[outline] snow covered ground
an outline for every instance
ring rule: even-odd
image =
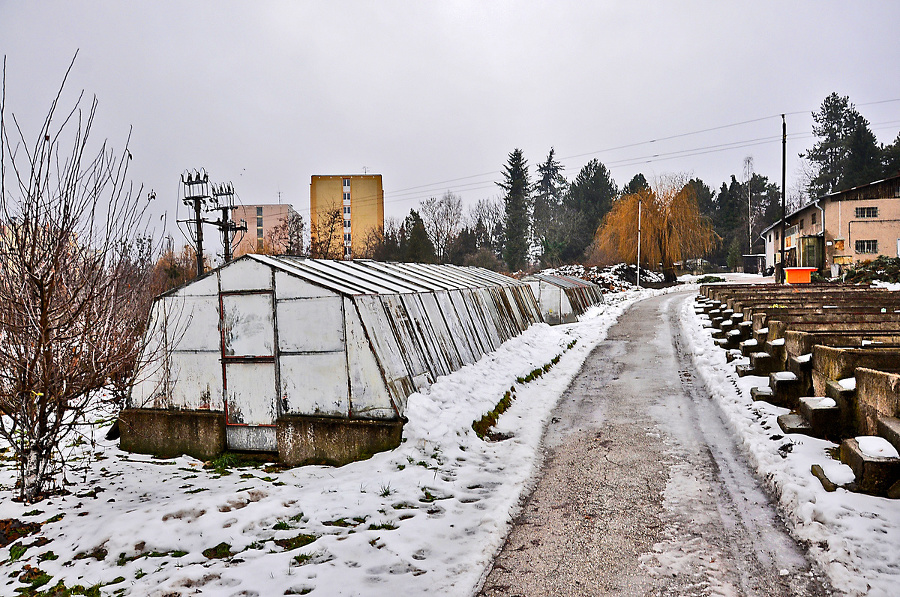
[[[427,392],[410,396],[403,442],[398,449],[339,468],[312,466],[283,471],[251,466],[233,468],[224,475],[189,457],[164,460],[123,452],[112,442],[100,439],[84,446],[83,474],[71,479],[70,494],[29,506],[6,499],[0,503],[0,518],[43,523],[39,536],[26,537],[0,550],[3,595],[22,585],[16,572],[32,565],[51,577],[43,589],[62,581],[69,587],[102,585],[102,594],[153,595],[205,594],[218,595],[270,595],[314,593],[320,595],[471,595],[502,542],[521,496],[539,463],[539,442],[544,424],[557,401],[589,353],[624,309],[647,293],[629,292],[608,297],[608,304],[591,310],[579,324],[557,326],[537,325],[474,364],[438,380]],[[512,436],[504,441],[483,441],[472,431],[472,422],[494,407],[509,388],[515,388],[516,400],[500,419],[497,429]],[[8,461],[0,473],[0,484],[11,497],[16,472]],[[528,384],[516,381],[558,356],[562,358],[546,373]]]
[[[211,470],[189,457],[164,460],[119,451],[116,442],[97,440],[83,446],[82,474],[70,479],[69,495],[51,498],[33,506],[10,501],[16,471],[8,461],[0,472],[0,483],[7,498],[0,501],[0,518],[42,523],[41,530],[0,550],[0,594],[10,594],[23,584],[18,578],[47,580],[41,590],[63,581],[67,587],[101,585],[102,595],[362,595],[472,595],[499,547],[540,462],[540,436],[551,411],[592,348],[605,338],[608,329],[632,302],[664,291],[644,290],[607,295],[607,305],[593,309],[577,324],[557,326],[537,325],[474,364],[439,380],[426,392],[412,395],[401,447],[340,468],[306,467],[283,470],[254,465]],[[783,410],[749,401],[749,387],[761,379],[737,379],[686,300],[682,316],[702,376],[726,412],[760,471],[779,496],[798,537],[807,540],[838,588],[854,594],[887,595],[900,584],[899,507],[895,502],[844,492],[826,493],[808,471],[811,463],[820,463],[837,482],[847,468],[828,458],[828,442],[797,436],[779,439],[775,416]],[[485,442],[472,431],[471,423],[493,408],[511,387],[517,399],[500,418],[497,429],[511,438]],[[560,361],[533,382],[516,381],[561,354]]]

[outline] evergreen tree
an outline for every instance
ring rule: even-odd
[[[883,164],[883,170],[885,177],[890,177],[900,175],[900,132],[892,144],[884,147],[882,156]]]
[[[414,210],[410,210],[410,213],[405,220],[400,238],[399,247],[402,261],[417,263],[434,263],[436,259],[434,246],[430,240],[421,216]]]
[[[565,252],[567,257],[576,259],[582,256],[591,243],[604,216],[609,212],[618,193],[616,185],[606,167],[598,159],[592,159],[582,168],[570,186],[564,202],[571,212],[579,214],[581,220],[570,241]]]
[[[622,196],[637,193],[642,190],[645,190],[650,188],[646,179],[642,173],[637,173],[623,188],[621,192]]]
[[[690,179],[686,185],[691,187],[696,198],[700,212],[707,217],[712,217],[715,211],[715,200],[713,190],[700,179]]]
[[[808,196],[815,198],[877,180],[883,176],[882,162],[883,156],[867,120],[861,116],[847,96],[842,97],[833,92],[824,100],[820,110],[812,114],[814,121],[813,132],[819,139],[811,149],[800,155],[811,162],[816,173],[808,185]]]
[[[547,234],[558,211],[568,183],[562,174],[563,167],[555,156],[555,150],[551,147],[546,161],[537,166],[539,178],[535,186],[534,203],[532,222],[532,228],[535,241],[543,247],[547,239]]]
[[[883,174],[882,159],[882,151],[878,144],[875,136],[870,129],[868,121],[859,114],[854,114],[853,119],[852,131],[846,141],[847,157],[840,186],[841,190],[866,184],[881,179]]]
[[[816,174],[809,184],[808,191],[810,197],[818,197],[838,190],[841,171],[846,158],[846,147],[844,142],[850,132],[850,123],[848,113],[851,107],[847,96],[842,97],[833,92],[823,102],[819,111],[812,114],[814,122],[813,133],[819,139],[812,148],[801,155],[813,163]]]
[[[517,148],[508,155],[508,162],[504,168],[503,175],[503,182],[496,183],[507,192],[504,197],[505,211],[505,218],[503,252],[503,257],[512,272],[525,268],[529,244],[530,181],[527,162],[524,158],[522,150]]]

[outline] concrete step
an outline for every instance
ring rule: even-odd
[[[857,433],[859,422],[858,418],[856,392],[855,388],[849,388],[842,386],[837,380],[827,380],[825,384],[825,396],[831,398],[836,402],[841,414],[841,436],[846,437],[851,436]]]
[[[893,417],[883,416],[878,418],[877,424],[878,434],[886,439],[900,452],[900,419]]]
[[[872,456],[864,453],[861,449],[858,440],[863,438],[848,438],[841,443],[840,452],[841,461],[849,466],[853,470],[856,480],[857,491],[878,495],[885,495],[900,479],[900,458]]]
[[[800,398],[805,392],[805,388],[802,387],[802,381],[793,373],[784,371],[774,372],[769,374],[769,385],[772,389],[773,397],[772,403],[781,406],[788,408],[794,408],[797,404]]]
[[[738,364],[735,368],[737,375],[741,377],[756,375],[756,371],[751,364]]]
[[[711,332],[711,334],[712,338],[716,339],[721,338],[725,338],[725,334],[722,330],[713,328]]]
[[[799,403],[800,414],[808,421],[811,428],[811,435],[822,438],[839,438],[841,433],[841,411],[833,399],[826,397],[801,397]]]
[[[750,361],[753,368],[757,371],[757,375],[767,375],[775,370],[775,362],[771,355],[767,352],[752,352],[750,355]]]
[[[764,346],[767,340],[768,332],[768,327],[764,327],[753,331],[752,336],[757,342],[760,346]]]
[[[727,344],[729,349],[737,349],[742,339],[741,336],[741,330],[737,329],[732,329],[727,332],[726,336]]]
[[[812,435],[812,429],[810,424],[802,415],[793,412],[778,416],[777,421],[780,428],[786,433],[798,433],[808,435]]]
[[[745,340],[740,343],[739,347],[743,356],[749,357],[751,353],[759,351],[759,345],[756,340],[751,338]]]
[[[757,401],[762,401],[771,402],[773,398],[773,393],[771,388],[767,386],[760,386],[758,387],[753,387],[750,392],[752,400]]]
[[[726,361],[729,362],[742,358],[743,356],[739,350],[735,349],[728,349],[726,353]]]

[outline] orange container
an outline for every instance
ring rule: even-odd
[[[793,268],[785,268],[786,278],[786,282],[789,284],[807,284],[811,282],[811,273],[817,271],[817,268],[807,267],[795,267]]]

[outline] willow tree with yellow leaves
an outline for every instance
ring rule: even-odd
[[[638,221],[640,205],[640,225],[641,229],[640,254],[641,266],[655,268],[661,264],[666,281],[674,281],[676,277],[674,263],[687,258],[702,257],[714,248],[721,238],[713,230],[712,222],[700,213],[693,187],[681,177],[668,177],[657,182],[653,188],[645,188],[617,199],[596,232],[592,256],[595,261],[605,261],[614,260],[635,263],[638,258]]]

